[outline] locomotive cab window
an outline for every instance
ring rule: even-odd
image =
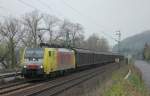
[[[53,55],[52,54],[50,50],[49,52],[49,56]]]
[[[39,48],[28,48],[25,53],[25,58],[29,59],[30,60],[34,58],[37,59],[42,59],[43,57],[43,49]]]

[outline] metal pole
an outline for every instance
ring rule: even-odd
[[[70,36],[69,31],[68,29],[66,32],[66,37],[65,46],[68,47],[70,46],[70,38],[69,34]]]
[[[117,32],[116,35],[118,35],[118,41],[117,39],[118,43],[118,53],[120,53],[120,49],[121,37],[121,33],[119,29],[118,31],[115,32]]]

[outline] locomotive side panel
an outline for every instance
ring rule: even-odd
[[[57,70],[57,66],[56,55],[56,49],[54,48],[45,48],[44,57],[44,63],[43,61],[44,68],[44,72],[47,74],[51,74],[49,73],[53,72]]]
[[[57,63],[57,70],[63,70],[70,69],[74,69],[75,67],[75,60],[74,51],[69,49],[62,48],[58,48],[57,51],[57,55],[56,53],[57,57],[56,59]]]
[[[45,50],[44,61],[44,70],[46,74],[51,74],[53,72],[64,70],[71,69],[75,68],[75,60],[74,51],[72,50],[67,49],[63,48],[45,48],[46,52]]]

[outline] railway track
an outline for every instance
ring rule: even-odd
[[[86,74],[82,77],[83,76],[76,78],[75,78],[71,80],[70,80],[67,82],[62,83],[54,86],[52,87],[47,88],[44,90],[42,90],[38,92],[34,93],[30,95],[27,96],[54,96],[61,93],[66,90],[75,86],[81,83],[90,79],[95,76],[97,76],[100,72],[90,72],[92,73]],[[101,71],[102,74],[104,71],[105,70]],[[44,91],[46,92],[43,92]]]
[[[6,78],[19,76],[21,74],[20,70],[19,72],[15,72],[7,73],[0,74],[0,79],[2,79]]]
[[[81,83],[92,78],[93,77],[103,73],[107,67],[111,67],[109,66],[113,64],[108,65],[110,64],[107,65],[102,67],[101,67],[88,70],[83,71],[66,76],[58,78],[55,80],[54,80],[43,82],[39,84],[33,83],[34,84],[29,84],[19,85],[18,89],[15,85],[16,88],[10,91],[5,92],[1,92],[0,90],[0,95],[3,96],[53,96],[59,94],[64,91]],[[10,90],[10,88],[6,89],[8,90],[8,89]]]
[[[13,84],[21,81],[22,83],[23,79],[20,74],[22,73],[18,72],[12,72],[10,73],[1,73],[0,76],[0,89],[2,89],[2,86],[7,86],[5,85],[9,86],[7,85],[13,85]]]
[[[35,79],[31,80],[32,79],[28,80],[25,80],[17,82],[16,82],[9,84],[0,86],[0,96],[7,93],[10,93],[16,90],[21,90],[19,89],[30,87],[35,85],[46,81],[47,80],[40,79],[41,81],[36,80],[38,81],[33,80]]]
[[[0,90],[6,89],[10,87],[16,86],[27,82],[28,81],[23,81],[25,80],[21,81],[20,81],[9,84],[3,85],[0,86]]]
[[[39,83],[31,83],[31,80],[25,80],[23,81],[22,81],[10,84],[11,85],[1,86],[0,89],[0,95],[1,95],[15,91],[15,90],[19,90],[20,89],[25,88],[36,85],[37,84]]]

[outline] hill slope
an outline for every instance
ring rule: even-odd
[[[150,44],[150,30],[146,30],[148,31],[145,31],[139,34],[135,35],[131,37],[129,37],[121,41],[120,47],[120,51],[125,54],[125,55],[130,54],[136,57],[142,57],[142,53],[145,43],[146,43]],[[116,51],[117,49],[117,45],[115,45],[113,49],[113,51]]]

